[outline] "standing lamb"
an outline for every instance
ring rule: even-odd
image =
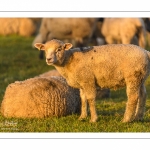
[[[64,78],[60,77],[53,76],[48,78],[40,77],[31,78],[24,81],[17,81],[14,83],[9,84],[5,92],[4,98],[1,105],[1,112],[3,116],[8,117],[30,118],[40,118],[57,116],[58,117],[69,115],[80,112],[80,99],[79,90],[73,88],[69,86],[68,85]]]
[[[129,44],[133,43],[142,47],[145,48],[146,44],[146,30],[145,25],[143,19],[137,18],[105,18],[104,20],[101,28],[101,32],[105,39],[108,44]]]
[[[87,117],[87,100],[90,107],[91,118],[90,122],[96,122],[98,118],[97,115],[95,106],[96,90],[96,86],[98,85],[102,88],[110,88],[117,89],[126,86],[126,90],[128,99],[124,116],[123,122],[130,122],[134,120],[142,120],[144,115],[144,111],[146,100],[146,91],[144,83],[148,76],[150,72],[150,53],[138,46],[129,44],[130,45],[120,44],[112,44],[100,46],[87,47],[82,49],[78,48],[71,49],[72,45],[71,43],[64,43],[60,40],[54,39],[44,44],[40,43],[36,43],[34,46],[40,50],[44,50],[46,55],[46,61],[48,65],[53,65],[58,71],[67,81],[70,86],[80,89],[81,103],[82,104],[81,111],[81,115],[79,119],[83,119]]]

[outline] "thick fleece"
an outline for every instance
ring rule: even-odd
[[[53,77],[55,76],[47,78],[41,77],[39,77],[28,79],[24,81],[17,81],[14,83],[9,84],[7,88],[6,89],[4,97],[1,106],[1,112],[3,116],[7,117],[28,118],[40,118],[57,116],[58,117],[69,115],[80,112],[80,97],[78,89],[75,89],[69,86],[66,82],[64,78],[60,77]]]

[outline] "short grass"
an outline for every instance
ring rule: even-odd
[[[56,132],[81,132],[79,133],[88,132],[130,132],[128,133],[137,132],[150,132],[150,126],[149,128],[150,122],[150,78],[148,78],[146,82],[146,86],[148,95],[146,106],[146,110],[143,122],[123,123],[121,122],[125,110],[126,100],[126,95],[125,88],[117,91],[111,91],[111,98],[99,100],[96,101],[96,106],[99,119],[97,123],[89,123],[90,116],[84,121],[78,121],[79,114],[76,114],[64,117],[59,118],[55,117],[54,118],[34,119],[30,119],[4,118],[0,113],[0,132],[43,132],[51,132],[49,133]],[[40,60],[38,56],[39,52],[31,47],[31,44],[33,40],[33,37],[27,38],[22,37],[13,35],[15,36],[10,36],[6,37],[0,36],[0,103],[3,99],[3,98],[7,85],[17,80],[24,80],[35,76],[45,72],[53,68],[54,67],[47,66],[45,60]]]

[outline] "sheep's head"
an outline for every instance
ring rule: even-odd
[[[61,41],[54,39],[50,41],[49,41],[44,44],[40,43],[37,43],[34,45],[37,49],[45,51],[46,61],[47,64],[50,65],[61,65],[63,62],[65,58],[65,52],[71,48],[72,46],[72,44],[70,43],[64,43]]]

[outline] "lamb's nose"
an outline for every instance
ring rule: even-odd
[[[49,61],[53,58],[47,58],[47,61]]]

